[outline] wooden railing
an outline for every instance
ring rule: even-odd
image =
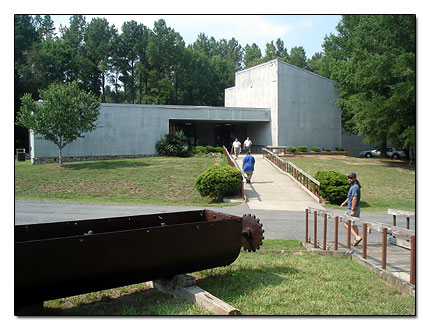
[[[229,165],[236,168],[240,171],[242,175],[242,179],[241,183],[240,192],[242,199],[245,199],[244,192],[244,175],[242,170],[239,166],[237,162],[234,160],[233,159],[229,153],[229,152],[225,146],[223,146],[223,153],[225,156]]]
[[[283,160],[283,159],[270,151],[264,148],[263,149],[263,156],[283,171],[287,173],[298,183],[311,195],[318,201],[321,202],[320,191],[320,182],[310,175],[299,168],[294,164],[288,161]]]
[[[336,215],[335,217],[331,212],[308,207],[310,208],[305,209],[305,242],[309,243],[311,238],[308,234],[309,226],[308,217],[311,212],[314,216],[313,247],[317,249],[317,216],[323,216],[323,245],[322,249],[326,251],[327,245],[327,220],[330,219],[334,220],[334,250],[338,250],[338,226],[340,222],[347,224],[347,248],[351,249],[351,229],[352,221],[356,225],[362,225],[362,255],[363,259],[367,259],[367,233],[368,229],[378,232],[382,234],[382,251],[381,268],[386,271],[387,251],[387,235],[404,239],[410,241],[410,283],[415,285],[415,267],[416,263],[415,254],[415,230],[406,229],[395,226],[375,222],[365,221],[361,219],[349,216]]]

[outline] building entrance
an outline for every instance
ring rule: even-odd
[[[178,131],[183,131],[190,141],[191,145],[200,145],[204,146],[208,145],[217,146],[225,146],[229,151],[236,137],[242,144],[247,135],[246,123],[217,122],[181,121],[173,120],[169,122],[169,133],[174,133]]]

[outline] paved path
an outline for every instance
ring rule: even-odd
[[[250,209],[273,210],[303,211],[308,207],[314,207],[320,209],[324,209],[321,205],[286,174],[283,173],[275,167],[260,155],[255,155],[256,164],[252,180],[252,184],[245,184],[245,194],[247,198],[247,204]],[[243,155],[238,160],[241,167]]]

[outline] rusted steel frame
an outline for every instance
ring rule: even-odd
[[[366,259],[367,257],[367,223],[363,223],[363,227],[362,246],[362,255],[363,259]]]
[[[324,223],[323,240],[323,250],[326,250],[327,233],[327,215],[325,212],[324,217]]]
[[[317,211],[314,211],[314,243],[313,247],[316,248],[317,248]]]
[[[335,231],[334,244],[334,250],[338,250],[338,229],[339,217],[337,216],[335,216],[335,229],[334,227]]]
[[[206,210],[98,219],[78,221],[15,226],[15,308],[52,299],[138,283],[159,278],[168,278],[176,274],[185,273],[228,265],[237,259],[241,247],[243,218]]]
[[[386,269],[386,265],[387,249],[387,229],[388,228],[384,227],[382,233],[382,269]]]
[[[305,242],[308,243],[308,209],[309,208],[305,209]]]
[[[411,236],[410,261],[410,283],[414,285],[415,285],[415,235],[414,235],[412,236]]]
[[[351,247],[351,220],[348,220],[347,225],[348,226],[347,229],[347,248],[350,249]]]

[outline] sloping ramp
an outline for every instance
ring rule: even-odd
[[[309,206],[325,210],[322,206],[297,184],[287,175],[283,173],[266,160],[260,153],[254,156],[256,161],[255,166],[255,170],[252,179],[252,184],[245,184],[245,195],[247,199],[247,203],[250,209],[273,210],[303,211]],[[242,166],[242,155],[238,160],[238,165]]]

